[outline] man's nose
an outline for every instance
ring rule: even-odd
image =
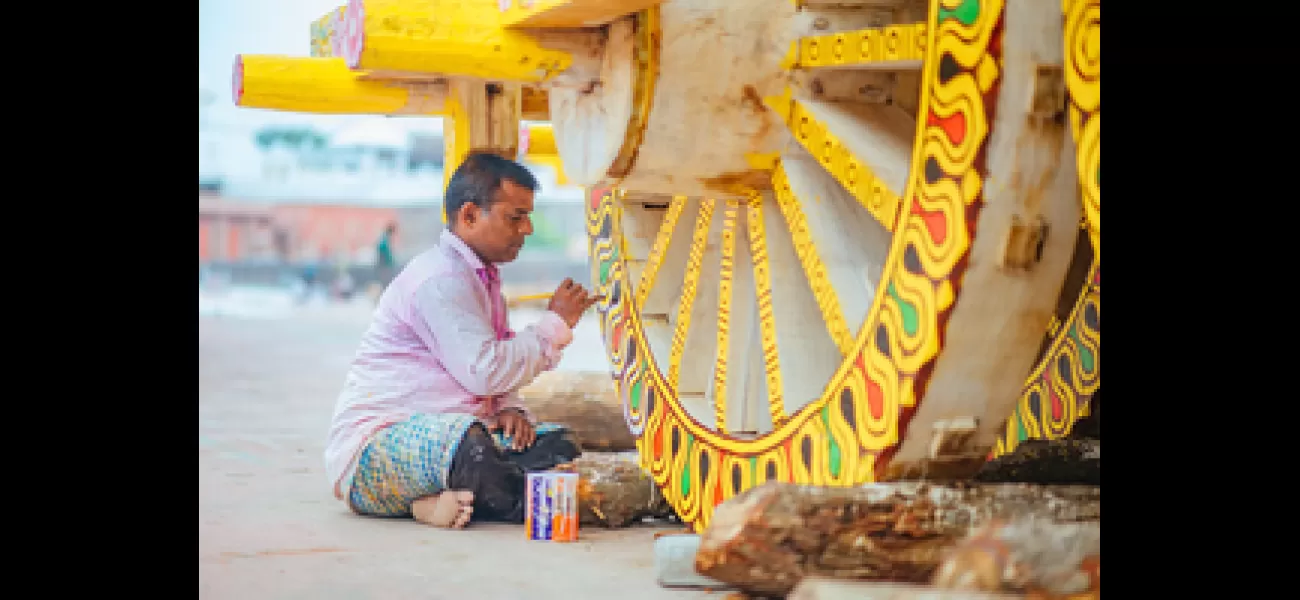
[[[523,235],[527,236],[533,234],[533,225],[530,218],[524,218],[522,228]]]

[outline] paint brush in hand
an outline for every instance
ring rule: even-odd
[[[544,293],[532,294],[518,296],[507,299],[507,305],[511,307],[517,306],[521,304],[536,301],[548,301],[553,295],[552,291]],[[606,295],[601,294],[593,296],[598,303],[606,299]]]

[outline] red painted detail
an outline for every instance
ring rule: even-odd
[[[912,213],[921,216],[932,239],[936,245],[941,245],[945,242],[947,233],[947,226],[946,219],[942,211],[927,211],[923,210],[918,200],[913,197],[911,211]]]
[[[959,146],[964,141],[967,130],[967,126],[965,116],[963,112],[959,111],[948,117],[939,117],[933,112],[928,113],[927,126],[939,126],[954,146]]]
[[[1063,404],[1052,386],[1050,379],[1050,370],[1045,368],[1043,376],[1045,391],[1050,399],[1050,403],[1052,418],[1053,422],[1059,422],[1063,415]]]

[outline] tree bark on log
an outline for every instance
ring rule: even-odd
[[[607,453],[585,452],[573,464],[573,469],[580,475],[578,495],[581,525],[595,525],[611,528],[625,527],[644,517],[667,517],[674,514],[651,476],[641,470],[636,453]]]
[[[1040,600],[1100,598],[1100,522],[1054,523],[1033,519],[1018,519],[1011,522],[994,522],[983,526],[961,541],[948,554],[935,574],[933,585],[940,588],[981,592],[1015,593]]]
[[[1100,485],[1100,440],[1057,439],[1053,440],[1024,440],[1009,453],[998,457],[986,463],[972,479],[977,482],[994,483],[1029,483],[1049,485]]]
[[[1024,600],[1021,596],[1009,594],[987,593],[973,593],[969,591],[937,588],[924,585],[841,580],[819,577],[807,577],[788,595],[788,600]]]
[[[1033,517],[1055,522],[1100,521],[1099,486],[1037,486],[1024,484],[930,485],[918,482],[894,482],[851,488],[769,483],[748,490],[717,507],[710,527],[701,534],[701,547],[696,556],[696,571],[755,595],[785,596],[806,576],[817,576],[912,583],[928,583],[948,551],[973,528],[1000,518]]]
[[[540,375],[530,384],[518,390],[520,398],[537,422],[552,422],[564,425],[574,433],[584,450],[599,451],[618,451],[635,450],[635,441],[625,421],[622,403],[616,394],[613,382],[607,373],[582,373],[550,371]]]

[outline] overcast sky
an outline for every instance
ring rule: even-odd
[[[377,116],[307,115],[234,107],[232,97],[232,67],[235,54],[274,54],[307,57],[310,52],[310,23],[331,9],[343,5],[345,0],[199,0],[199,61],[200,83],[215,92],[215,100],[209,112],[209,119],[216,126],[251,130],[268,122],[309,122],[323,130],[332,132],[350,124],[386,118]],[[441,118],[398,118],[411,131],[441,131]]]

